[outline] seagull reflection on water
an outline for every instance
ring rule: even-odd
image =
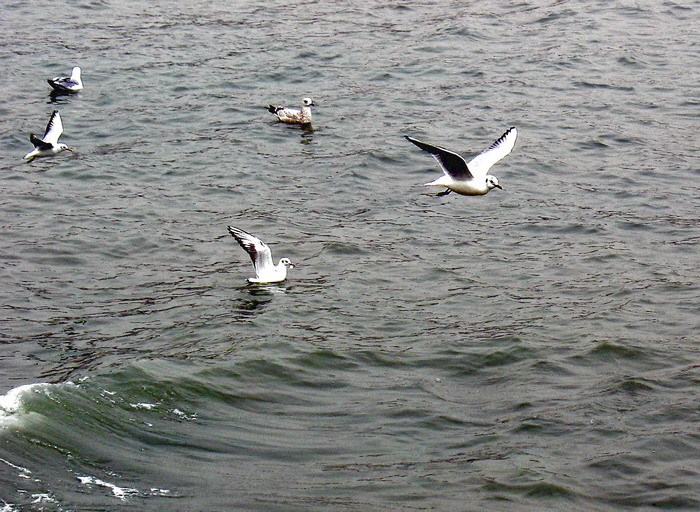
[[[300,143],[303,144],[312,144],[313,142],[313,135],[315,130],[312,127],[308,126],[310,127],[304,129],[301,133],[300,135],[301,139]]]
[[[235,310],[245,315],[251,315],[263,311],[266,307],[273,299],[275,295],[282,295],[287,293],[287,286],[280,283],[269,284],[249,283],[240,289],[248,291],[249,297],[243,298],[236,302]]]

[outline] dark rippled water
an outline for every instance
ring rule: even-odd
[[[3,5],[0,202],[2,238],[0,258],[0,511],[389,511],[700,510],[699,209],[699,3],[519,2],[246,2],[9,1]],[[402,139],[406,133],[469,154],[482,150],[512,124],[521,132],[514,151],[492,170],[505,188],[482,197],[436,196],[421,185],[441,174],[433,159]],[[298,264],[284,285],[250,288],[248,258],[225,231],[229,223],[254,232]],[[65,141],[75,152],[23,165],[30,132],[40,132],[55,107],[63,115]],[[297,103],[306,95],[316,100],[313,131],[278,125],[264,107],[269,103]],[[74,64],[83,66],[84,92],[51,102],[46,78],[67,73]]]

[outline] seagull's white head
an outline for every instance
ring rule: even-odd
[[[289,268],[294,268],[294,266],[289,258],[281,258],[279,264],[281,264]]]
[[[315,104],[311,98],[305,97],[307,98],[303,98],[302,102],[303,106],[309,107],[310,106],[315,106]]]
[[[61,143],[57,144],[58,151],[62,151],[66,150],[72,152],[73,150],[65,144]]]
[[[498,179],[494,176],[490,175],[487,175],[485,179],[487,188],[490,190],[494,188],[498,188],[502,190],[503,190],[503,188],[499,183]]]
[[[81,68],[77,66],[72,69],[72,73],[71,78],[75,80],[79,80],[81,76]]]

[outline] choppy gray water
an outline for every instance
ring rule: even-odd
[[[8,1],[3,8],[2,33],[0,331],[0,511],[130,511],[389,511],[700,510],[699,210],[699,3],[521,2],[239,2]],[[441,174],[434,160],[401,138],[406,133],[470,155],[483,149],[513,124],[521,131],[514,152],[492,169],[505,189],[481,197],[435,196],[421,185]],[[287,256],[299,264],[284,285],[252,288],[244,283],[252,270],[246,255],[225,231],[231,223],[268,240],[276,257]],[[23,165],[30,132],[41,132],[54,107],[62,112],[65,142],[77,151]],[[263,108],[269,103],[297,104],[307,94],[317,102],[313,132],[277,124]],[[74,64],[83,66],[84,92],[51,102],[46,78],[67,73]]]

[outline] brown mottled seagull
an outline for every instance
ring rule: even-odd
[[[302,100],[302,106],[301,110],[292,109],[282,106],[269,105],[267,110],[277,116],[278,120],[285,123],[294,124],[311,124],[312,119],[311,106],[316,106],[312,99],[307,97]]]

